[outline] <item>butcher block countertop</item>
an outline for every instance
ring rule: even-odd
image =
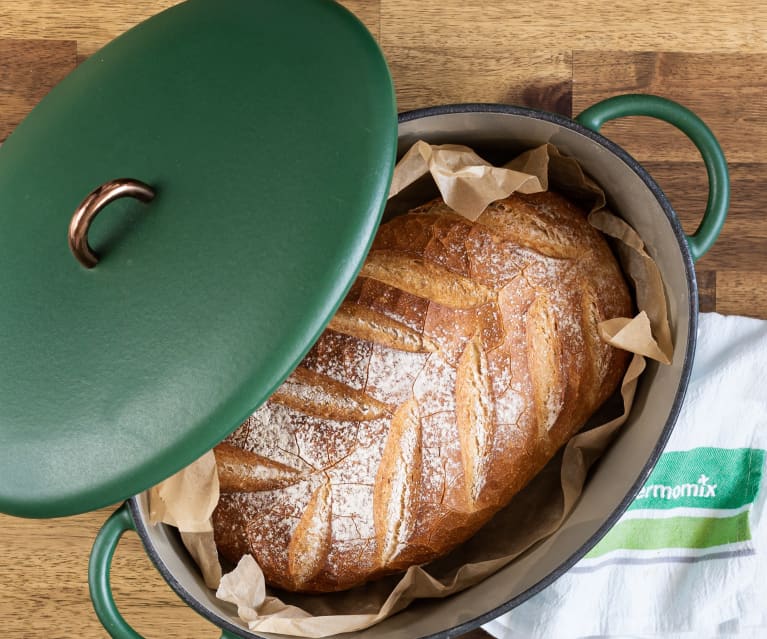
[[[462,0],[348,0],[344,4],[357,14],[380,42],[391,67],[400,110],[456,102],[502,102],[574,115],[601,99],[621,93],[652,93],[678,100],[702,117],[720,140],[729,163],[733,191],[729,218],[715,247],[697,263],[701,310],[767,318],[767,5],[758,0],[703,0],[696,2],[601,0],[470,1]],[[66,519],[30,521],[0,515],[0,626],[3,638],[86,638],[107,636],[92,610],[87,587],[87,559],[95,535],[113,507]],[[4,140],[39,100],[76,65],[133,25],[176,3],[172,0],[0,0],[0,141]],[[117,603],[127,620],[146,638],[218,638],[218,631],[179,600],[152,566],[135,534],[126,534],[116,551],[112,578]],[[638,159],[660,183],[689,233],[693,231],[706,203],[706,172],[694,146],[669,125],[639,117],[606,124],[602,132]],[[466,637],[486,636],[480,629]]]

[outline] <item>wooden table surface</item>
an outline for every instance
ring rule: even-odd
[[[536,0],[468,2],[464,0],[349,0],[345,3],[363,20],[382,45],[394,76],[400,111],[433,104],[467,101],[503,102],[530,106],[572,115],[606,96],[630,92],[654,93],[680,101],[703,117],[719,138],[729,161],[732,183],[730,217],[716,246],[697,263],[702,310],[767,318],[767,214],[762,197],[767,199],[767,10],[760,0],[701,0],[697,3],[613,0]],[[106,637],[91,608],[87,588],[87,558],[95,534],[112,509],[64,519],[29,521],[0,515],[0,626],[4,638]],[[86,57],[131,26],[173,4],[175,0],[0,0],[0,142],[5,138],[45,93]],[[148,638],[218,638],[214,627],[182,604],[153,568],[135,535],[127,535],[117,550],[113,571],[114,596],[127,619]],[[634,118],[606,125],[603,132],[634,155],[660,183],[690,233],[706,204],[706,175],[694,146],[667,124]]]

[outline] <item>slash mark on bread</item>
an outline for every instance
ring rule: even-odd
[[[461,446],[461,456],[469,503],[473,508],[477,506],[481,494],[486,484],[495,431],[495,424],[491,384],[488,369],[488,361],[479,335],[475,334],[468,342],[458,362],[456,378],[456,413],[457,425]]]
[[[417,514],[421,479],[422,451],[421,422],[417,403],[414,397],[400,406],[394,416],[376,479],[374,495],[374,525],[380,560],[383,565],[387,565],[399,554],[401,547],[406,544],[413,531]]]
[[[326,482],[315,490],[293,534],[288,549],[288,555],[289,573],[295,583],[299,587],[313,578],[322,568],[326,560],[330,545],[332,516],[332,495],[330,482]]]
[[[270,400],[312,416],[343,421],[368,421],[377,419],[391,414],[389,406],[364,393],[330,377],[299,366],[286,381],[272,396]]]
[[[494,292],[478,282],[454,272],[434,262],[397,251],[385,250],[372,250],[359,274],[374,279],[412,294],[420,296],[450,308],[461,309],[475,308],[492,300],[495,296]]]

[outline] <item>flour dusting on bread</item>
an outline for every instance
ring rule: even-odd
[[[329,326],[284,386],[216,450],[223,492],[212,521],[220,554],[235,562],[247,551],[258,561],[270,585],[313,593],[340,590],[440,557],[469,537],[520,490],[619,385],[628,355],[603,343],[596,327],[604,319],[631,315],[631,300],[621,270],[602,236],[588,224],[584,213],[562,197],[551,193],[513,196],[491,204],[475,223],[457,215],[438,199],[381,226],[359,278]]]

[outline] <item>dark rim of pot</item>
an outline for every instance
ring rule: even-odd
[[[499,606],[475,618],[448,629],[423,637],[419,639],[446,639],[459,636],[508,612],[550,585],[566,572],[597,544],[600,540],[617,522],[647,479],[664,448],[678,417],[688,386],[694,354],[698,320],[698,291],[694,268],[685,235],[669,201],[657,183],[633,157],[619,146],[600,134],[584,127],[572,119],[561,115],[523,107],[489,103],[464,103],[431,107],[404,112],[399,115],[399,124],[429,117],[448,114],[483,113],[513,114],[547,121],[572,130],[600,144],[635,172],[657,199],[671,226],[684,262],[686,279],[690,292],[687,350],[680,377],[679,386],[666,423],[640,475],[622,500],[596,532],[571,556],[536,584]],[[129,504],[138,533],[152,562],[172,588],[189,606],[224,630],[246,639],[263,637],[237,626],[205,607],[184,588],[155,551],[142,518],[137,498],[132,497]]]

